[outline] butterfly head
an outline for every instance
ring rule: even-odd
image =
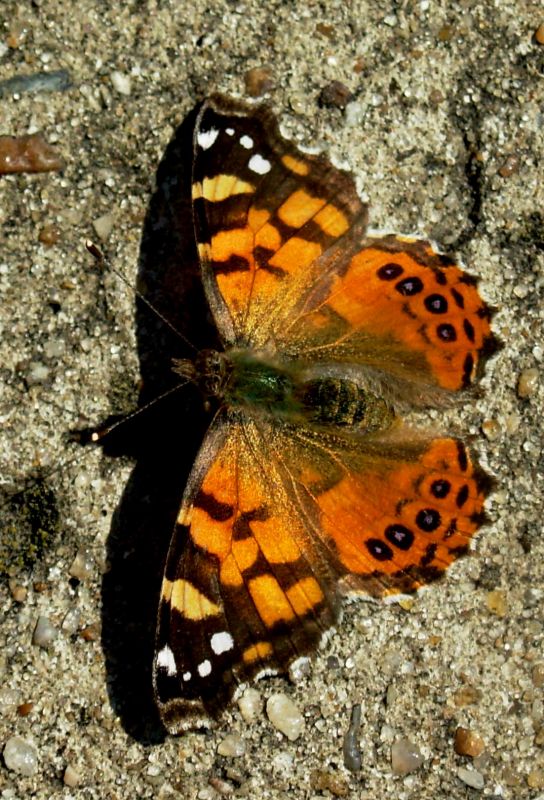
[[[231,370],[230,362],[226,354],[215,350],[206,349],[199,352],[194,361],[185,359],[174,359],[172,368],[176,374],[196,384],[206,398],[220,397],[224,395],[225,386],[228,380]]]

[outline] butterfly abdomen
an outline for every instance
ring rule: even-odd
[[[395,416],[383,400],[350,380],[330,377],[323,377],[304,383],[298,388],[297,395],[307,417],[312,424],[357,427],[369,431],[388,428]]]

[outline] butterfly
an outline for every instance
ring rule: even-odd
[[[367,206],[359,199],[351,175],[334,167],[325,157],[303,153],[281,135],[271,110],[215,96],[202,103],[195,123],[192,174],[192,208],[203,286],[224,350],[200,352],[194,360],[174,363],[177,373],[196,382],[206,398],[215,398],[218,407],[189,477],[167,556],[161,592],[153,669],[155,698],[165,727],[171,734],[209,725],[243,684],[262,674],[284,672],[314,652],[325,634],[337,622],[343,595],[357,593],[379,597],[410,593],[442,576],[447,567],[468,550],[471,538],[485,519],[483,504],[492,482],[460,439],[410,429],[400,418],[407,410],[448,404],[452,397],[473,385],[496,345],[490,326],[492,312],[480,297],[474,279],[427,241],[395,235],[374,235],[367,230]]]

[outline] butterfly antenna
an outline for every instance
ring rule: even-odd
[[[85,243],[86,248],[98,263],[102,270],[106,267],[119,277],[126,286],[180,339],[195,352],[199,349],[186,337],[137,289],[133,287],[130,281],[126,278],[124,274],[113,265],[110,260],[105,257],[103,253],[95,243],[88,239]]]
[[[89,443],[98,444],[107,436],[120,426],[148,410],[157,403],[168,397],[184,387],[189,383],[191,383],[191,379],[187,379],[164,392],[143,405],[134,410],[108,426],[92,431],[89,436],[83,443]]]

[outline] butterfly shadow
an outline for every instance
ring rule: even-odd
[[[128,734],[147,745],[163,740],[165,733],[152,697],[152,663],[160,585],[169,542],[188,475],[209,422],[200,394],[190,383],[155,401],[183,381],[172,370],[172,358],[191,358],[195,353],[183,337],[199,348],[219,346],[202,286],[193,234],[190,192],[194,109],[176,131],[157,170],[156,187],[146,215],[139,258],[138,289],[155,310],[136,298],[136,335],[143,385],[138,406],[151,405],[144,411],[127,419],[105,438],[104,451],[111,455],[129,455],[137,460],[113,519],[107,545],[107,566],[102,585],[102,643],[105,656],[110,703]]]

